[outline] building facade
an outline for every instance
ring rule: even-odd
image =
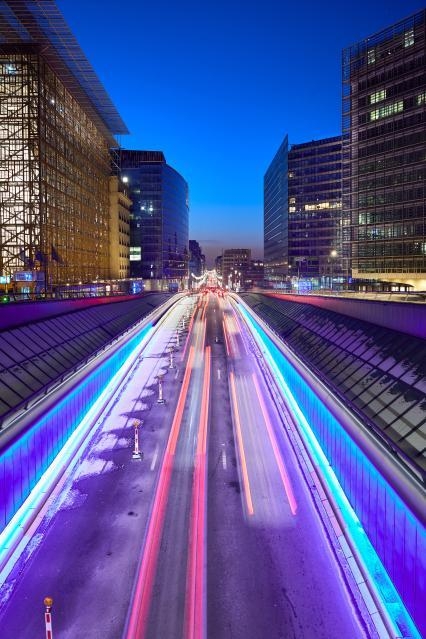
[[[310,280],[316,286],[333,287],[333,280],[343,277],[341,223],[342,200],[341,195],[341,170],[342,148],[341,137],[333,137],[316,141],[292,145],[288,155],[288,231],[288,263],[289,275]]]
[[[232,289],[238,290],[245,287],[245,282],[251,259],[251,249],[239,248],[237,249],[227,249],[223,251],[222,266],[222,278],[223,286]]]
[[[205,270],[205,256],[202,252],[202,249],[199,243],[195,240],[189,240],[189,274],[193,273],[196,277],[202,276]]]
[[[182,176],[167,163],[163,153],[159,151],[142,151],[120,150],[121,180],[126,184],[128,193],[132,201],[130,224],[130,276],[158,281],[169,280],[177,281],[183,285],[188,275],[189,254],[188,249],[189,203],[188,185]]]
[[[109,181],[110,213],[109,238],[110,277],[113,279],[124,279],[129,278],[130,274],[130,210],[132,203],[127,195],[124,184],[119,180],[118,176],[110,176]]]
[[[332,287],[336,280],[342,282],[348,274],[348,263],[344,259],[342,240],[342,208],[341,177],[342,144],[340,136],[289,146],[287,135],[265,174],[264,185],[264,283],[268,287],[289,288],[293,285],[298,286],[301,279],[307,280],[313,288]]]
[[[39,4],[29,8],[18,0],[7,0],[0,24],[0,250],[0,273],[6,277],[22,271],[43,273],[45,289],[57,283],[87,281],[109,277],[109,204],[110,148],[117,145],[114,134],[127,133],[125,126],[54,3],[46,16]]]
[[[270,286],[279,286],[289,275],[288,263],[288,244],[289,240],[288,233],[288,138],[286,135],[264,176],[264,269],[265,285]]]
[[[421,290],[426,290],[425,187],[426,181],[426,74],[425,33],[426,9],[343,50],[343,204],[345,233],[343,239],[350,255],[353,277],[408,283]]]

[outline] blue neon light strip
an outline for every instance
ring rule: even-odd
[[[48,487],[52,487],[61,469],[67,462],[92,426],[94,417],[98,414],[124,373],[124,369],[128,370],[150,337],[153,328],[150,323],[140,331],[94,371],[37,422],[18,440],[0,455],[0,470],[7,469],[2,484],[1,505],[4,509],[9,508],[9,517],[3,530],[0,534],[0,567],[5,557],[10,553],[10,547],[17,544],[34,512],[42,501]],[[22,470],[23,465],[27,471],[24,483],[18,469]]]
[[[339,436],[349,440],[355,446],[349,436],[329,412],[305,381],[299,375],[296,383],[299,384],[299,389],[294,388],[290,389],[285,379],[294,378],[295,371],[289,362],[265,332],[243,306],[239,304],[238,309],[245,319],[256,341],[261,348],[292,411],[312,457],[325,478],[336,503],[340,510],[347,529],[361,557],[378,597],[383,605],[394,628],[395,636],[421,639],[421,635],[417,629],[401,598],[363,527],[356,513],[350,504],[334,471],[326,457],[310,424],[302,411],[308,402],[316,402],[319,406],[315,407],[319,415],[327,413],[328,423],[334,421],[334,426],[342,431]],[[403,513],[404,518],[409,519],[423,529],[421,525],[404,505],[393,489],[385,481],[359,448],[357,454],[357,462],[365,471],[374,476],[375,481],[380,480],[389,497],[395,502],[396,510]],[[292,375],[284,374],[291,367]],[[293,394],[297,390],[298,402]]]

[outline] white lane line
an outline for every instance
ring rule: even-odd
[[[158,457],[159,449],[159,445],[157,443],[154,454],[150,468],[151,472],[152,471],[156,468],[155,467]]]
[[[176,370],[176,373],[174,379],[176,380],[177,379],[179,374],[179,370]]]
[[[218,380],[222,379],[221,378],[221,369],[217,369],[217,372]]]
[[[227,458],[225,449],[223,443],[222,456],[222,465],[224,470],[227,470]]]

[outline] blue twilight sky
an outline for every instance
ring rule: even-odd
[[[190,239],[197,239],[210,259],[221,252],[222,248],[251,247],[255,258],[263,255],[263,175],[286,133],[293,144],[340,134],[341,104],[341,49],[423,8],[424,2],[412,0],[362,0],[346,3],[335,0],[172,0],[57,0],[58,5],[91,63],[113,100],[131,133],[120,140],[124,148],[163,150],[168,162],[186,178],[190,188]]]

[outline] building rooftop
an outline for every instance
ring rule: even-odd
[[[94,120],[108,137],[119,134],[128,134],[129,131],[68,26],[54,0],[3,0],[0,4],[0,50],[7,51],[7,45],[25,44],[38,46],[47,62],[57,74],[65,86],[82,107]]]

